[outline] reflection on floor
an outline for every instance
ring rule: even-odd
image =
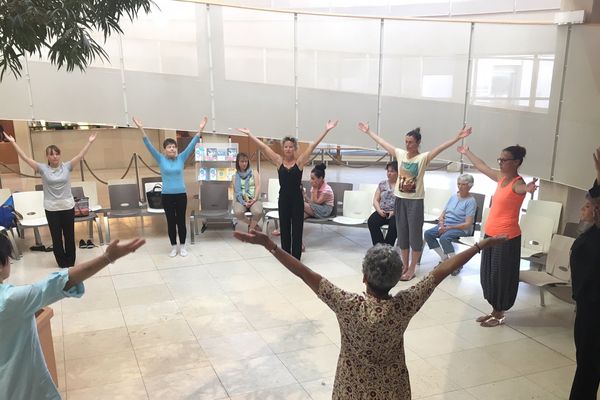
[[[235,241],[230,230],[209,228],[192,247],[188,258],[168,258],[170,247],[163,224],[156,218],[146,223],[147,246],[109,267],[86,283],[86,295],[80,300],[67,299],[55,304],[52,325],[61,392],[66,399],[330,399],[340,340],[335,317],[303,283],[278,264],[269,253],[258,247]],[[446,279],[410,324],[404,339],[414,399],[567,399],[575,363],[572,329],[574,318],[573,306],[547,295],[547,307],[540,308],[538,290],[521,284],[516,305],[507,315],[506,325],[491,329],[480,328],[473,319],[490,309],[480,294],[478,258],[473,259],[458,276]],[[361,261],[370,241],[367,229],[306,225],[304,262],[340,286],[353,291],[363,291]],[[26,251],[22,260],[14,263],[10,284],[28,283],[56,270],[52,254]],[[140,234],[139,220],[125,219],[110,223],[113,238],[129,238]],[[437,264],[437,256],[427,249],[416,275],[421,278]],[[77,258],[80,262],[100,254],[101,249],[78,249]],[[30,231],[21,248],[27,248],[34,241]],[[83,225],[77,227],[77,239],[86,235]],[[50,241],[48,233],[43,231],[46,245]],[[384,177],[379,169],[371,175]],[[402,282],[397,289],[409,286]]]

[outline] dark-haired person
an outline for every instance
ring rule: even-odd
[[[139,248],[145,243],[145,239],[137,238],[121,245],[117,239],[110,243],[103,254],[93,259],[76,265],[71,268],[54,273],[32,285],[14,286],[4,282],[11,275],[11,266],[9,256],[12,252],[11,243],[6,236],[0,234],[0,330],[1,334],[0,347],[0,399],[45,399],[60,400],[60,396],[46,365],[39,340],[36,326],[35,313],[42,308],[67,297],[81,297],[84,293],[83,281],[93,276],[109,264]]]
[[[574,336],[577,366],[570,394],[569,400],[597,400],[600,378],[600,245],[600,146],[593,155],[596,173],[596,178],[591,188],[586,196],[586,200],[581,209],[581,221],[586,225],[583,232],[579,235],[571,247],[570,262],[572,282],[573,298],[577,303],[574,330]]]
[[[421,139],[420,128],[416,128],[405,135],[405,149],[395,147],[370,130],[368,123],[359,122],[358,126],[359,130],[366,134],[385,149],[390,155],[396,158],[399,170],[398,179],[395,189],[395,213],[398,242],[405,270],[402,275],[401,280],[406,281],[413,279],[415,275],[416,266],[421,256],[423,245],[424,201],[425,194],[423,178],[427,165],[443,151],[471,134],[471,128],[464,128],[452,139],[436,147],[432,151],[421,153],[419,149]]]
[[[341,335],[341,343],[333,389],[332,400],[371,399],[410,400],[411,396],[409,373],[406,365],[403,335],[412,317],[416,314],[433,292],[437,285],[453,271],[463,265],[482,249],[486,249],[504,240],[504,238],[486,238],[474,246],[443,262],[415,285],[393,295],[388,292],[397,284],[403,269],[401,258],[395,248],[386,244],[378,244],[367,251],[362,263],[363,281],[366,290],[364,294],[351,293],[339,288],[326,279],[283,251],[266,235],[252,231],[249,234],[235,231],[234,236],[241,241],[261,245],[292,273],[300,278],[336,315]]]
[[[325,129],[314,142],[310,143],[306,150],[297,156],[298,143],[296,138],[287,136],[282,139],[282,155],[278,154],[252,134],[248,128],[240,128],[239,131],[247,135],[267,156],[277,166],[280,187],[278,204],[281,238],[281,248],[299,260],[302,253],[302,242],[304,215],[303,189],[301,185],[303,169],[308,162],[313,151],[328,133],[337,126],[338,121],[328,120]]]
[[[70,176],[74,166],[83,158],[96,138],[95,132],[89,136],[88,141],[80,152],[72,160],[65,162],[61,162],[61,150],[55,145],[51,145],[46,148],[47,164],[39,163],[28,157],[18,145],[13,137],[4,133],[7,140],[11,142],[18,154],[32,169],[40,174],[42,180],[44,196],[44,208],[52,240],[53,252],[57,263],[60,268],[72,267],[75,263],[76,256],[74,230],[74,210],[75,202],[71,191]]]
[[[519,219],[522,203],[527,193],[532,193],[537,189],[536,178],[526,184],[522,177],[517,173],[526,155],[526,148],[516,145],[503,149],[497,161],[501,171],[492,169],[465,146],[458,147],[458,151],[466,156],[477,170],[498,183],[493,197],[489,215],[486,222],[486,236],[505,235],[508,240],[501,245],[484,251],[481,256],[480,279],[483,291],[484,297],[492,307],[492,312],[476,319],[483,327],[493,327],[503,324],[505,317],[505,312],[513,306],[518,292],[521,242],[521,233],[519,223]]]
[[[326,218],[330,216],[334,205],[334,194],[332,189],[325,180],[325,173],[326,165],[321,163],[316,165],[311,171],[310,180],[310,196],[305,196],[304,209],[304,218]]]
[[[195,146],[198,142],[202,131],[207,123],[207,117],[203,117],[199,129],[190,142],[184,151],[178,154],[177,142],[171,138],[167,138],[163,143],[164,154],[162,154],[154,148],[146,134],[141,122],[135,118],[132,119],[137,128],[142,132],[144,144],[158,164],[160,169],[162,181],[162,191],[161,196],[167,222],[169,238],[172,248],[168,256],[175,257],[178,253],[183,257],[187,257],[186,238],[187,233],[186,226],[186,220],[187,197],[184,179],[184,169],[186,160],[194,150]],[[179,248],[177,244],[177,236],[179,236]]]
[[[388,162],[386,166],[387,179],[380,182],[373,198],[373,204],[375,211],[369,218],[367,222],[373,245],[380,243],[385,243],[394,246],[397,237],[396,222],[394,214],[395,199],[394,190],[398,177],[398,165],[397,161]],[[388,225],[387,235],[384,238],[381,228],[384,225]]]
[[[250,164],[248,155],[242,152],[237,154],[235,163],[236,167],[236,172],[233,177],[234,197],[233,208],[236,218],[241,221],[248,224],[248,231],[252,229],[260,230],[258,223],[263,215],[263,208],[262,203],[259,199],[260,195],[260,175],[252,170]],[[251,218],[246,217],[245,212],[251,212]]]

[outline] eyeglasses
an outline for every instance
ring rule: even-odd
[[[499,163],[503,163],[507,161],[512,161],[516,159],[508,159],[502,158],[498,158],[497,161]]]

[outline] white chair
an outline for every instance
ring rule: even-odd
[[[345,225],[357,225],[364,224],[371,214],[372,198],[371,193],[362,191],[352,191],[348,190],[344,192],[343,203],[343,215],[333,218],[333,222]]]
[[[8,237],[11,242],[13,248],[14,256],[17,260],[21,258],[21,254],[16,242],[14,233],[13,228],[5,227],[0,225],[0,233],[4,233]],[[10,189],[6,188],[0,188],[0,205],[4,204],[12,194]]]
[[[33,228],[35,237],[36,246],[41,246],[42,244],[41,237],[39,233],[39,227],[48,225],[48,223],[45,215],[44,202],[44,195],[43,191],[25,191],[12,194],[15,206],[15,210],[19,212],[24,218],[19,222],[19,227],[23,230],[26,228]]]
[[[263,201],[263,209],[268,210],[278,210],[278,203],[279,193],[280,187],[278,179],[269,179],[268,186],[267,197],[267,201]]]
[[[553,222],[552,234],[556,234],[558,230],[562,208],[562,204],[558,202],[539,200],[530,200],[527,205],[527,209],[526,214],[540,216],[550,218]]]
[[[521,230],[521,258],[538,258],[548,251],[552,238],[552,232],[554,224],[554,221],[547,217],[538,216],[536,215],[524,214],[521,218],[520,224]]]
[[[379,185],[378,184],[364,183],[360,183],[359,186],[358,190],[367,192],[371,193],[371,198],[373,199]],[[375,210],[374,206],[372,204],[371,211],[372,212],[376,211]]]
[[[573,238],[556,234],[553,237],[549,249],[544,271],[537,271],[529,270],[520,272],[520,281],[539,287],[540,293],[540,305],[545,307],[545,302],[544,293],[546,288],[561,285],[569,285],[571,280],[569,261],[570,253],[570,249],[575,239]]]
[[[424,207],[424,221],[431,223],[436,223],[444,209],[452,193],[452,192],[446,189],[432,188],[425,188]]]

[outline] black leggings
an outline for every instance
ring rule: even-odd
[[[397,236],[396,225],[395,217],[389,218],[381,217],[376,210],[369,218],[367,222],[370,232],[373,246],[379,243],[386,243],[394,247],[396,240]],[[388,225],[388,229],[385,239],[380,227],[387,224]]]
[[[600,382],[600,319],[598,316],[599,303],[577,301],[576,315],[574,327],[574,336],[575,342],[577,367],[573,382],[569,399],[572,400],[595,400],[597,397],[598,389]]]
[[[179,240],[180,244],[185,244],[187,232],[186,227],[186,223],[187,193],[179,193],[175,194],[162,194],[162,201],[167,221],[169,238],[172,246],[177,244],[177,233],[179,236]]]
[[[302,243],[304,216],[304,204],[302,195],[296,196],[279,196],[278,209],[280,221],[281,244],[281,248],[300,261],[302,250]]]
[[[47,220],[52,239],[53,251],[56,261],[59,267],[64,268],[75,266],[76,252],[74,234],[74,208],[68,210],[54,211],[45,210]],[[63,243],[63,235],[64,237],[64,246]]]

